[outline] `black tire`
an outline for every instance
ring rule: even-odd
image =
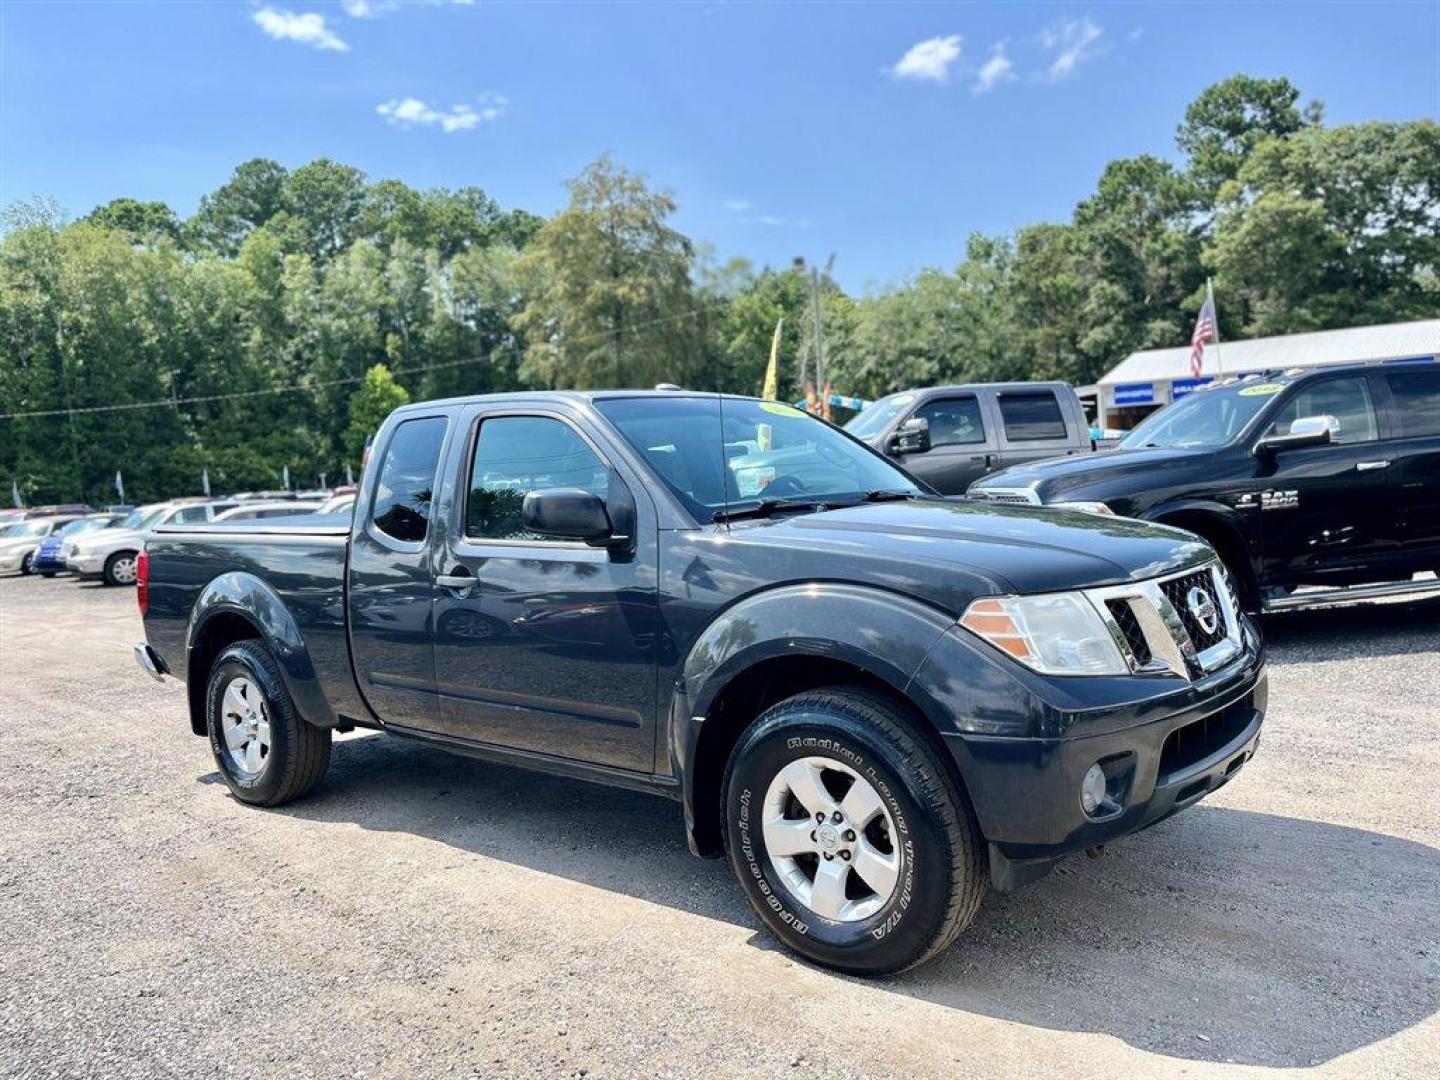
[[[883,695],[862,688],[834,687],[803,693],[774,705],[743,734],[731,757],[725,778],[724,827],[730,862],[751,905],[770,930],[787,946],[816,963],[853,974],[888,974],[918,965],[946,949],[974,918],[988,885],[983,843],[967,800],[938,754],[903,707]],[[830,758],[868,780],[894,823],[892,851],[900,857],[895,885],[883,907],[855,921],[832,920],[812,910],[784,878],[769,855],[760,822],[771,783],[785,767],[804,757]],[[844,791],[829,793],[843,802]]]
[[[57,573],[56,571],[42,571],[41,576],[46,579],[52,579],[56,577]]]
[[[207,683],[206,700],[207,729],[211,748],[220,772],[233,795],[242,802],[263,806],[276,806],[298,799],[310,791],[327,770],[331,748],[331,730],[306,723],[299,715],[281,677],[279,666],[268,648],[258,641],[241,641],[226,648],[216,660]],[[272,741],[256,773],[247,775],[230,757],[223,732],[224,697],[232,682],[241,677],[260,691]]]
[[[23,576],[31,576],[34,572],[34,553],[28,553],[22,560],[19,573]]]
[[[118,551],[107,557],[102,573],[102,579],[107,586],[133,586],[136,582],[136,566],[138,551]]]

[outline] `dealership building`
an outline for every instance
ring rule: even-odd
[[[1152,412],[1210,382],[1232,376],[1361,362],[1435,357],[1440,354],[1440,319],[1232,341],[1206,345],[1199,379],[1191,375],[1189,346],[1133,352],[1092,386],[1079,390],[1091,416],[1098,414],[1102,428],[1128,430]]]

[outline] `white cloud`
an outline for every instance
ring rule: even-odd
[[[509,101],[501,95],[490,93],[477,98],[478,106],[465,103],[455,104],[448,110],[439,109],[417,98],[392,99],[377,106],[376,112],[389,123],[406,127],[415,126],[439,127],[445,134],[470,130],[484,123],[494,122],[504,116]]]
[[[934,81],[941,84],[948,83],[950,67],[961,57],[962,37],[958,34],[924,40],[913,45],[889,71],[894,77]]]
[[[266,6],[252,12],[252,19],[265,34],[277,40],[290,40],[327,51],[349,51],[349,45],[327,26],[325,16],[314,12],[298,13]]]
[[[1004,82],[1015,79],[1014,64],[1005,52],[1005,44],[1001,42],[993,46],[989,57],[979,69],[972,91],[978,95],[989,91]]]
[[[1053,25],[1041,33],[1041,43],[1044,48],[1056,54],[1045,73],[1050,81],[1060,81],[1070,76],[1081,63],[1096,55],[1092,47],[1102,34],[1102,29],[1086,17],[1078,20],[1064,20]]]
[[[402,0],[341,0],[342,10],[352,18],[376,18],[399,10],[402,6]],[[409,7],[426,6],[433,7],[440,6],[472,6],[475,0],[409,0]]]
[[[735,213],[745,213],[752,209],[752,203],[747,199],[738,198],[726,200],[724,203],[725,207]]]

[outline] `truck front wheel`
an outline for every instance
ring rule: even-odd
[[[936,751],[901,706],[883,695],[861,688],[839,687],[799,694],[772,707],[743,735],[732,756],[725,781],[725,824],[730,862],[752,906],[771,931],[790,948],[821,965],[856,974],[886,974],[917,965],[944,950],[974,918],[987,886],[983,843],[966,800]]]
[[[306,795],[327,769],[331,747],[331,730],[313,726],[301,719],[283,682],[278,665],[268,648],[258,641],[241,641],[226,648],[216,660],[207,683],[206,712],[210,745],[221,774],[234,797],[252,805],[277,806]]]

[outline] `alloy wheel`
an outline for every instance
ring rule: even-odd
[[[257,777],[264,770],[272,748],[270,719],[267,705],[260,689],[251,679],[242,676],[232,679],[225,689],[221,702],[221,730],[228,762],[237,775],[248,780]]]
[[[773,869],[799,901],[820,917],[840,922],[857,922],[878,913],[894,894],[901,870],[901,858],[894,841],[895,831],[891,815],[874,786],[851,767],[830,757],[812,756],[793,761],[777,773],[767,788],[762,819],[765,844]]]

